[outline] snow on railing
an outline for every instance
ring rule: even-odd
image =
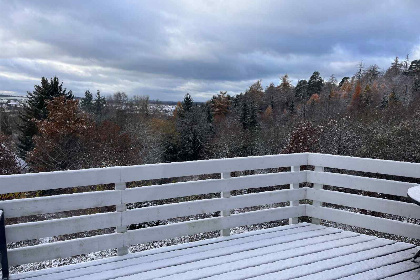
[[[108,206],[115,206],[116,211],[31,222],[23,222],[5,226],[7,242],[11,243],[110,228],[115,228],[115,232],[106,234],[30,246],[8,249],[9,266],[11,266],[79,255],[109,249],[118,249],[118,255],[127,254],[130,246],[149,242],[220,230],[223,237],[229,235],[231,228],[287,219],[296,224],[299,217],[310,216],[315,224],[323,220],[351,225],[412,238],[420,239],[420,225],[356,213],[342,209],[326,207],[330,204],[373,211],[420,220],[420,207],[410,203],[324,189],[325,185],[404,197],[413,183],[402,182],[329,172],[333,168],[416,178],[420,178],[420,164],[305,153],[297,154],[225,159],[163,164],[29,174],[0,176],[0,194],[106,184],[115,184],[114,190],[99,191],[0,201],[0,207],[7,219]],[[199,180],[129,188],[130,182],[199,175],[220,174],[220,179]],[[127,204],[157,201],[182,197],[193,197],[189,201],[137,208],[127,210]],[[131,230],[126,229],[131,225],[189,216],[197,219]],[[231,195],[232,191],[286,185],[290,185],[289,189],[277,188],[254,193]],[[232,177],[232,172],[271,169],[283,172],[255,174]],[[258,210],[232,214],[231,210],[266,205]],[[193,199],[198,195],[220,193],[218,198]],[[220,216],[198,219],[195,215],[220,212]],[[314,188],[298,187],[303,183],[312,183]],[[313,204],[298,204],[303,199],[311,200]],[[291,171],[279,170],[286,167]],[[314,166],[313,170],[306,166]],[[307,170],[301,170],[303,165]]]
[[[420,240],[420,226],[417,224],[404,222],[410,219],[420,219],[420,207],[412,203],[386,199],[387,196],[407,197],[407,190],[417,184],[391,180],[387,180],[368,177],[328,172],[324,172],[324,168],[357,171],[372,174],[381,174],[420,179],[420,164],[382,160],[350,157],[319,154],[308,154],[308,165],[315,166],[314,171],[307,171],[307,182],[314,184],[314,188],[306,190],[306,199],[313,200],[313,205],[307,205],[306,215],[316,219],[320,219],[397,235]],[[403,217],[405,221],[386,219],[379,215],[373,216],[327,207],[321,207],[321,202],[358,209],[371,211]],[[368,196],[350,193],[323,189],[324,185],[379,194],[375,196]]]

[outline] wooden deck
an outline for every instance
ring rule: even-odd
[[[420,178],[420,164],[319,154],[305,153],[146,165],[14,175],[0,175],[0,194],[46,190],[68,189],[65,195],[60,191],[53,195],[0,201],[6,225],[0,227],[2,274],[5,279],[13,267],[11,279],[195,279],[345,279],[409,279],[420,280],[419,264],[411,261],[417,250],[413,245],[320,226],[335,223],[362,228],[415,240],[420,240],[420,206],[406,200],[408,190],[418,185],[411,180]],[[130,247],[169,239],[218,231],[222,237],[136,253],[129,253]],[[64,265],[63,259],[71,257],[74,262],[81,261],[79,256],[110,249],[117,250],[117,257],[30,272],[39,263],[49,265],[46,261]],[[289,219],[288,226],[228,236],[232,229],[282,220],[284,224]],[[299,224],[300,217],[310,218],[311,224]],[[76,188],[98,185],[97,189],[90,191]],[[396,176],[386,179],[379,178],[375,173]],[[52,237],[50,242],[33,242]],[[112,189],[103,190],[103,185],[111,185]],[[98,230],[94,236],[84,234]],[[41,215],[34,220],[27,217]],[[151,226],[137,226],[151,222]],[[85,209],[97,209],[91,213]],[[16,271],[28,271],[19,275]],[[365,195],[372,192],[378,195]]]
[[[50,269],[19,275],[12,275],[11,279],[87,279],[91,280],[104,279],[204,279],[313,279],[361,279],[365,280],[374,279],[420,279],[419,263],[414,263],[411,259],[417,250],[413,245],[359,234],[312,224],[302,223],[299,224],[252,232],[163,248],[140,253],[64,267]]]

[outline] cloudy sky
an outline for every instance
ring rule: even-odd
[[[42,76],[49,77],[58,76],[77,96],[82,96],[85,90],[94,91],[98,89],[107,94],[122,90],[130,95],[149,95],[152,99],[169,100],[180,100],[187,91],[198,101],[205,100],[222,90],[226,90],[231,94],[240,93],[257,80],[262,79],[264,85],[279,83],[279,77],[287,73],[295,81],[308,78],[315,69],[326,79],[333,73],[339,78],[354,74],[360,61],[367,65],[377,64],[383,69],[389,66],[395,56],[405,57],[409,53],[411,59],[420,59],[420,1],[366,1],[248,1],[244,0],[232,1],[182,1],[127,1],[74,1],[55,0],[51,1],[18,1],[0,0],[0,93],[23,94],[33,89]]]

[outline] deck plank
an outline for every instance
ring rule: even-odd
[[[299,241],[306,238],[307,239],[328,234],[332,234],[340,232],[340,230],[322,229],[311,227],[304,228],[297,228],[287,231],[278,232],[277,235],[268,236],[264,239],[258,240],[252,239],[248,242],[239,243],[233,240],[222,244],[217,244],[223,246],[203,246],[202,250],[195,252],[184,252],[180,257],[180,255],[162,260],[151,262],[146,262],[142,264],[136,264],[131,266],[127,266],[109,271],[97,273],[90,275],[91,279],[107,279],[110,277],[124,276],[129,274],[142,273],[141,276],[143,280],[145,277],[144,272],[152,270],[167,270],[168,267],[174,266],[178,266],[206,259],[216,259],[233,254],[240,254],[241,252],[263,248],[269,248],[274,245],[287,242]],[[79,278],[71,278],[75,280]]]
[[[273,277],[277,279],[291,279],[301,277],[304,279],[316,279],[311,277],[316,273],[346,265],[350,265],[359,261],[364,261],[369,259],[402,251],[407,249],[408,244],[404,245],[395,243],[385,245],[383,244],[378,247],[366,248],[362,248],[358,251],[352,252],[343,252],[341,248],[342,254],[338,256],[333,256],[327,252],[327,256],[323,260],[311,262],[303,266],[301,265],[272,273],[259,276],[258,279],[273,279]],[[377,242],[380,240],[374,240]]]
[[[245,262],[241,262],[234,266],[227,268],[229,272],[224,271],[220,274],[218,270],[214,270],[214,275],[208,278],[211,279],[241,279],[267,275],[266,279],[288,279],[300,274],[307,269],[308,265],[312,267],[313,263],[332,258],[333,257],[340,257],[355,253],[363,252],[364,253],[370,249],[374,250],[381,249],[383,246],[392,244],[391,241],[370,240],[366,241],[364,237],[360,237],[362,242],[355,242],[355,244],[339,247],[335,247],[314,253],[308,253],[303,250],[298,256],[291,255],[290,257],[286,255],[277,259],[278,260],[260,258],[256,260],[252,260]],[[319,268],[319,266],[314,266],[314,269]],[[287,273],[283,273],[283,271],[287,271]]]
[[[376,268],[380,268],[382,269],[388,265],[404,261],[411,259],[414,255],[416,251],[414,248],[400,251],[394,253],[362,260],[363,261],[356,261],[346,265],[327,270],[317,273],[312,273],[309,275],[302,277],[296,278],[294,279],[307,280],[330,280],[342,278],[348,276],[362,273]],[[374,278],[370,278],[365,275],[366,277],[355,278],[358,279],[376,279]],[[394,247],[398,244],[394,244],[393,247]]]
[[[370,280],[379,279],[397,280],[395,279],[419,280],[420,267],[418,263],[413,263],[411,259],[417,249],[412,245],[322,226],[305,223],[257,231],[178,245],[112,258],[29,273],[13,275],[10,279],[51,280],[96,280],[113,279],[117,280],[152,279],[253,279],[318,279],[322,280],[335,279],[349,280],[358,279]]]
[[[384,280],[402,280],[400,279],[409,280],[416,280],[420,279],[420,268],[417,269],[409,271],[393,276],[382,279]]]
[[[346,233],[329,233],[325,231],[321,231],[317,234],[324,234],[317,237],[307,238],[302,234],[299,239],[291,241],[291,237],[281,238],[277,239],[277,243],[270,246],[241,251],[234,252],[230,254],[222,256],[216,256],[212,258],[198,259],[180,266],[169,266],[164,269],[154,270],[132,275],[128,277],[121,277],[124,279],[135,279],[141,275],[142,279],[150,279],[158,277],[178,277],[178,279],[188,279],[189,275],[196,276],[198,271],[202,277],[206,276],[205,271],[212,275],[216,267],[218,269],[234,262],[240,262],[250,258],[258,258],[270,256],[276,257],[279,251],[293,251],[305,246],[311,245],[315,251],[318,246],[332,246],[331,244],[338,240],[343,239],[345,243],[355,242],[349,239],[355,235]],[[132,271],[138,273],[140,271]]]
[[[240,259],[232,262],[226,263],[216,266],[211,266],[201,269],[188,271],[184,273],[175,274],[160,278],[158,279],[197,279],[197,274],[201,277],[206,277],[220,279],[235,277],[240,275],[236,272],[248,269],[252,270],[253,267],[258,267],[265,264],[269,264],[275,262],[280,263],[285,262],[290,258],[303,256],[308,252],[317,252],[336,247],[336,246],[352,244],[356,242],[360,242],[367,241],[354,238],[346,238],[340,241],[334,240],[319,244],[315,244],[298,248],[293,248],[286,250],[280,250],[270,254],[254,257]],[[130,280],[135,278],[126,278]]]
[[[370,279],[374,280],[379,279],[383,279],[387,277],[396,276],[402,277],[402,273],[419,268],[419,264],[412,261],[411,256],[410,259],[403,261],[384,266],[381,266],[373,269],[346,277],[340,278],[342,280],[349,280]],[[416,280],[420,279],[420,273],[418,273]],[[399,279],[405,279],[404,277]]]
[[[106,259],[67,266],[26,273],[21,275],[13,275],[14,279],[23,279],[31,277],[31,280],[46,279],[45,277],[52,279],[62,280],[97,272],[109,270],[149,262],[158,261],[167,258],[172,258],[203,251],[221,248],[225,247],[228,241],[230,246],[234,246],[249,243],[255,243],[260,241],[294,233],[306,232],[325,229],[326,228],[304,223],[301,224],[279,227],[244,233],[230,236],[188,243],[141,252],[121,257],[114,257]]]

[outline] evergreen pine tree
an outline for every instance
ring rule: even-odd
[[[193,100],[190,94],[188,93],[187,93],[184,98],[183,102],[182,103],[182,108],[184,112],[186,112],[190,111],[193,105]]]
[[[387,74],[391,76],[392,77],[396,76],[402,73],[402,69],[403,67],[402,63],[399,62],[399,58],[397,56],[391,64],[391,67],[387,70]]]
[[[384,109],[385,108],[388,106],[388,99],[386,95],[384,94],[381,101],[380,108]]]
[[[57,77],[52,78],[49,80],[44,77],[42,77],[40,85],[34,85],[34,92],[27,92],[27,96],[28,100],[20,114],[21,124],[19,128],[20,132],[20,135],[18,139],[18,147],[20,156],[25,159],[28,152],[34,148],[33,137],[37,132],[36,121],[46,119],[48,115],[47,102],[58,96],[64,96],[68,99],[73,99],[74,97],[71,91],[67,91]]]
[[[94,109],[93,98],[92,92],[91,94],[89,90],[88,89],[85,93],[85,97],[81,99],[80,105],[82,109],[86,112],[91,113],[93,113]]]
[[[178,161],[188,161],[202,159],[212,133],[212,127],[209,121],[209,112],[205,105],[193,105],[193,100],[190,94],[186,94],[181,106],[181,111],[177,113],[176,126],[178,134],[178,141],[174,141],[171,143],[178,143],[179,147],[171,146],[170,150],[166,150],[166,153],[170,152],[178,154],[176,155],[165,155],[166,158],[176,159]]]
[[[358,81],[360,81],[362,79],[363,73],[363,69],[364,67],[363,62],[360,62],[358,66],[358,70],[356,74],[355,75]]]
[[[253,102],[253,100],[249,98],[244,98],[241,105],[241,109],[240,120],[242,124],[242,126],[244,130],[255,130],[259,125],[257,117],[258,117],[258,105]]]
[[[418,60],[413,60],[410,65],[407,71],[408,74],[413,75],[417,75],[417,77],[420,73],[420,59]]]
[[[296,86],[295,91],[295,95],[296,99],[300,101],[306,99],[308,96],[307,89],[308,91],[308,82],[305,80],[299,80]]]
[[[416,78],[413,82],[412,89],[412,91],[416,93],[420,92],[420,79]]]
[[[290,100],[290,102],[288,104],[288,109],[291,114],[294,114],[295,112],[295,104],[294,100]]]
[[[343,77],[338,86],[340,88],[348,81],[350,80],[350,77]]]
[[[101,119],[103,112],[104,109],[106,104],[106,99],[100,95],[100,91],[98,89],[96,95],[96,96],[93,102],[93,108],[94,112],[97,117],[97,118]]]
[[[323,80],[318,71],[315,71],[311,76],[308,82],[308,96],[312,96],[314,94],[320,94],[322,90],[323,86]]]

